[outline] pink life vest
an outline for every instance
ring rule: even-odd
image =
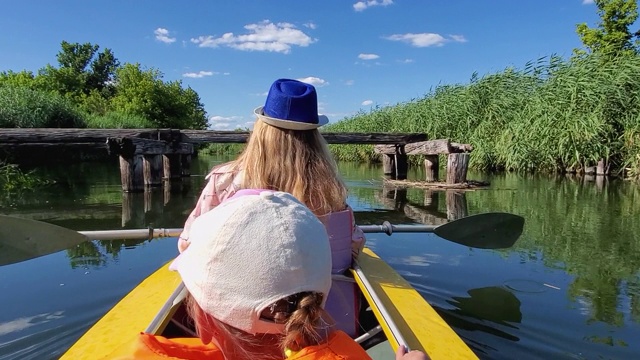
[[[359,335],[358,318],[360,294],[358,286],[354,281],[344,280],[333,278],[332,285],[326,303],[325,308],[335,321],[338,329],[343,331],[353,337]],[[353,226],[353,211],[348,207],[346,210],[331,213],[320,217],[321,221],[325,224],[329,237],[332,254],[332,274],[338,274],[342,275],[351,267],[352,261],[352,235],[354,231]]]

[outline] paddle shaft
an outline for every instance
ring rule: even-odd
[[[105,230],[93,231],[80,231],[80,233],[92,240],[97,240],[146,239],[166,237],[178,237],[184,229],[181,228],[150,228],[146,229]],[[394,225],[385,221],[382,225],[360,225],[359,228],[365,233],[385,233],[390,235],[396,232],[407,233],[423,233],[434,232],[438,226],[434,225]]]

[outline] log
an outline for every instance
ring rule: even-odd
[[[447,177],[446,182],[449,184],[455,184],[462,183],[466,182],[466,178],[468,166],[469,158],[469,153],[457,153],[448,155],[447,172]]]
[[[432,155],[469,152],[473,150],[472,146],[468,144],[451,143],[448,139],[439,139],[437,140],[432,140],[409,143],[405,145],[405,150],[407,155]],[[375,153],[386,154],[393,154],[395,150],[394,145],[377,145],[373,148]]]
[[[131,157],[120,156],[120,167],[122,188],[124,192],[136,192],[144,190],[143,163],[143,155],[134,155]]]
[[[193,148],[193,144],[185,143],[168,143],[164,141],[139,138],[107,138],[107,144],[110,154],[129,156],[132,154],[149,155],[180,154],[192,154],[194,150]]]
[[[56,142],[27,142],[23,143],[5,142],[0,142],[0,151],[10,151],[14,152],[23,151],[47,151],[54,148],[64,148],[73,151],[104,151],[108,149],[106,142],[68,142],[63,144]]]
[[[419,141],[423,141],[427,138],[426,134],[412,133],[321,133],[327,142],[331,144],[406,144]],[[210,143],[244,143],[248,139],[250,132],[244,132],[222,131],[200,130],[181,130],[183,136],[183,141],[195,144]]]
[[[162,185],[163,169],[163,155],[143,155],[143,175],[144,183],[145,187],[153,187]]]
[[[52,143],[104,143],[109,138],[141,138],[174,142],[181,142],[194,144],[211,143],[245,143],[251,132],[200,130],[143,129],[70,129],[48,128],[34,128],[22,129],[3,129],[0,133],[0,143],[37,143],[41,142]],[[405,144],[427,140],[426,134],[414,133],[321,133],[327,142],[333,144]]]
[[[104,144],[108,138],[139,137],[144,137],[157,140],[159,131],[151,129],[73,129],[51,128],[21,128],[19,129],[3,129],[0,132],[0,143],[100,143]]]
[[[467,202],[465,192],[459,192],[448,190],[446,192],[447,220],[452,221],[457,220],[468,216]]]
[[[427,155],[424,160],[425,172],[425,180],[428,182],[434,182],[438,180],[439,174],[439,155]]]

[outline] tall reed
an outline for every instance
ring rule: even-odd
[[[440,85],[431,90],[422,98],[388,107],[378,107],[367,113],[360,113],[327,127],[326,132],[413,132],[426,133],[431,139],[448,138],[456,142],[471,143],[474,147],[470,162],[471,166],[478,169],[502,169],[520,171],[556,171],[575,170],[580,171],[602,159],[617,173],[625,172],[629,176],[640,177],[640,56],[629,55],[607,60],[591,55],[567,61],[555,56],[543,58],[526,64],[523,69],[508,68],[501,72],[480,77],[474,73],[468,84]],[[371,146],[332,146],[332,150],[339,160],[377,160]]]

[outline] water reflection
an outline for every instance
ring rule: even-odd
[[[456,307],[454,310],[448,310],[440,309],[440,313],[443,314],[447,323],[452,324],[459,328],[474,331],[480,331],[512,341],[518,341],[521,339],[505,330],[499,329],[505,327],[515,329],[519,328],[513,324],[517,324],[522,321],[521,304],[520,300],[510,291],[502,287],[486,287],[468,290],[468,297],[454,297],[446,302]],[[491,322],[494,324],[486,324],[486,322]]]
[[[457,245],[446,246],[442,241],[411,240],[411,236],[402,234],[371,236],[370,244],[375,244],[375,250],[409,279],[451,325],[485,358],[633,358],[640,350],[637,340],[640,329],[640,205],[640,185],[596,177],[559,177],[471,174],[472,178],[491,182],[491,189],[460,193],[384,186],[378,166],[340,164],[340,169],[348,184],[350,193],[349,202],[356,211],[356,221],[362,225],[383,222],[440,224],[457,218],[484,212],[510,212],[523,216],[527,223],[523,235],[512,249],[498,251],[476,251]],[[196,201],[205,179],[200,175],[172,189],[160,188],[148,193],[122,194],[117,166],[94,166],[58,169],[64,178],[59,185],[35,194],[9,198],[0,196],[0,213],[41,220],[77,230],[93,230],[153,227],[181,227]],[[113,264],[126,255],[128,248],[138,246],[129,253],[137,253],[146,241],[94,241],[66,250],[65,268],[83,272],[88,268],[99,268],[106,273]],[[559,290],[536,293],[511,290],[505,287],[488,285],[505,283],[509,278],[528,279],[540,285],[551,272],[564,281]],[[36,314],[48,314],[48,310],[14,312],[4,317],[0,308],[0,320],[5,323]],[[205,174],[214,161],[206,158],[193,159],[193,174]],[[97,282],[85,285],[84,291],[108,291]],[[175,243],[169,241],[167,254],[175,253]],[[419,180],[423,175],[415,171],[408,176]],[[0,289],[5,280],[0,266]],[[136,263],[146,261],[136,256]]]

